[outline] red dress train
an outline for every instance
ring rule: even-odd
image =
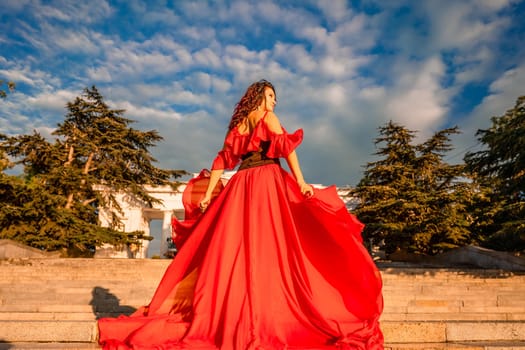
[[[347,211],[334,186],[323,189],[315,189],[312,197],[305,199],[292,176],[274,162],[237,171],[212,202],[203,216],[195,216],[190,200],[185,203],[190,220],[174,223],[178,243],[183,245],[167,269],[149,305],[128,316],[99,319],[99,341],[104,349],[220,349],[224,350],[279,349],[383,349],[383,338],[378,322],[383,306],[380,273],[362,243],[361,232],[363,225]],[[234,128],[226,138],[225,147],[213,162],[213,168],[234,168],[244,154],[260,151],[264,142],[267,146],[264,151],[266,158],[286,157],[302,140],[302,129],[292,133],[274,134],[267,128],[264,117],[250,134],[241,134]],[[186,194],[192,191],[193,182],[188,185]]]

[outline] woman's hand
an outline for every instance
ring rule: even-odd
[[[313,194],[313,187],[310,185],[304,182],[300,182],[302,183],[298,183],[300,190],[303,195],[307,197],[311,197]]]
[[[204,212],[207,208],[210,203],[211,199],[211,196],[209,195],[205,195],[203,199],[201,200],[199,204],[199,209],[200,207],[201,212]]]

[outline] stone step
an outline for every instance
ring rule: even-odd
[[[134,267],[157,267],[161,266],[165,268],[170,264],[171,260],[165,259],[101,259],[79,258],[64,259],[56,258],[38,258],[22,259],[4,259],[0,262],[0,266],[11,267],[40,267],[44,268],[55,267],[79,267],[94,266],[106,268],[113,268],[124,267],[132,271]],[[406,278],[410,279],[413,275],[425,278],[431,277],[435,280],[447,280],[451,279],[449,272],[454,271],[458,277],[462,279],[469,278],[473,280],[478,280],[482,277],[486,276],[491,277],[506,277],[515,275],[518,272],[513,272],[495,269],[487,269],[441,268],[411,266],[406,265],[402,266],[389,263],[378,263],[379,268],[387,275],[396,276],[396,278]]]
[[[521,341],[525,340],[525,322],[515,321],[502,322],[484,321],[445,321],[385,321],[380,323],[385,337],[385,341],[391,343],[432,343],[455,342],[478,341]]]
[[[104,281],[104,283],[113,283],[143,280],[152,281],[158,281],[162,276],[164,271],[124,273],[118,270],[110,273],[103,270],[85,272],[76,268],[71,271],[57,270],[44,273],[24,271],[7,271],[0,266],[0,270],[4,274],[0,284],[6,286],[15,282],[22,284],[33,284],[44,281],[55,281],[58,283],[65,283],[79,281]],[[398,281],[394,280],[388,284],[384,283],[383,288],[384,291],[400,295],[407,292],[424,295],[440,293],[445,295],[462,294],[464,292],[471,293],[492,294],[492,288],[497,288],[503,292],[510,292],[514,291],[516,285],[521,285],[520,290],[525,290],[523,286],[524,280],[520,278],[510,278],[499,280],[494,282],[487,278],[483,285],[472,284],[468,281],[457,280],[445,287],[441,285],[435,285],[430,277],[429,280],[420,280],[417,284],[409,283],[405,280]],[[400,285],[404,288],[400,290]],[[453,288],[450,287],[454,284]]]
[[[153,276],[149,273],[128,273],[124,274],[118,271],[112,272],[105,271],[85,273],[81,271],[75,270],[73,271],[63,271],[49,272],[44,274],[42,273],[26,273],[23,271],[4,271],[6,278],[2,280],[6,283],[31,283],[53,281],[89,280],[108,281],[130,281],[139,280],[154,281],[158,280],[163,276],[160,274]],[[63,275],[57,276],[55,273],[60,273]]]
[[[143,282],[158,282],[163,275],[158,273],[158,276],[147,278],[141,278],[140,275],[133,275],[133,278],[128,278],[116,272],[112,278],[106,280],[102,279],[95,274],[91,278],[87,278],[85,275],[78,279],[73,273],[68,274],[63,271],[57,272],[41,279],[32,277],[27,275],[23,272],[6,272],[0,268],[3,275],[0,281],[0,290],[7,289],[15,290],[37,285],[43,290],[63,289],[64,288],[79,289],[87,284],[94,285],[100,284],[123,289],[130,284],[145,287],[149,285]],[[511,279],[503,283],[486,285],[482,288],[474,288],[460,281],[456,281],[454,287],[449,287],[445,289],[433,287],[430,281],[426,282],[422,282],[416,287],[409,288],[403,283],[396,284],[395,286],[383,286],[383,292],[387,294],[401,298],[406,298],[415,295],[421,297],[439,295],[444,298],[448,298],[460,296],[466,297],[491,296],[496,294],[505,295],[515,295],[525,290],[525,281]],[[62,275],[57,277],[58,272]],[[16,277],[9,274],[16,274]]]
[[[4,312],[0,312],[0,320],[5,321],[23,321],[64,320],[68,321],[73,320],[93,320],[99,317],[116,317],[121,314],[129,314],[137,309],[123,306],[120,309],[116,308],[111,311],[106,310],[95,313],[87,307],[73,311],[62,306],[55,306],[53,312],[51,307],[45,307],[46,311],[27,311],[27,308],[19,308]],[[421,313],[417,314],[411,313],[383,313],[381,320],[384,321],[492,321],[496,322],[515,321],[525,321],[525,313],[518,314],[510,313],[505,314],[483,313],[464,313],[460,314],[442,313]]]
[[[5,321],[63,321],[91,321],[96,319],[96,316],[91,312],[69,312],[65,313],[49,312],[9,312],[5,313],[0,313],[0,320]]]
[[[0,298],[5,304],[11,301],[40,299],[49,302],[69,300],[72,302],[78,301],[83,303],[94,298],[101,299],[140,300],[151,297],[156,289],[151,287],[146,288],[137,286],[130,284],[125,287],[115,288],[105,288],[98,286],[86,286],[85,288],[69,289],[65,287],[62,289],[47,289],[39,290],[34,287],[29,289],[5,288],[0,288]],[[422,297],[416,295],[400,298],[390,295],[386,290],[383,294],[385,299],[385,303],[394,307],[405,306],[411,308],[425,308],[429,307],[436,308],[448,308],[452,310],[474,308],[482,306],[491,307],[525,309],[525,295],[520,292],[505,294],[496,294],[490,297],[480,296],[465,296],[459,295],[452,297],[438,295]]]
[[[44,304],[56,304],[79,305],[92,303],[95,298],[97,302],[101,303],[114,301],[117,297],[110,297],[92,296],[91,293],[65,294],[52,294],[26,293],[21,293],[17,295],[7,296],[4,295],[0,297],[0,304],[4,305],[11,304],[20,304],[27,303],[28,300],[32,300],[37,304],[43,305]],[[121,303],[143,305],[144,302],[148,302],[152,295],[151,291],[142,293],[134,293],[118,299]]]
[[[525,350],[525,342],[482,342],[464,343],[451,342],[447,343],[419,343],[385,344],[385,350]],[[49,343],[31,343],[18,342],[14,343],[0,343],[0,350],[86,350],[101,349],[96,343],[59,343],[55,342]],[[309,349],[312,350],[321,350],[319,349]]]
[[[523,302],[516,297],[513,301],[505,302],[493,300],[466,300],[462,299],[452,300],[431,299],[421,300],[394,301],[386,294],[384,294],[385,312],[391,312],[426,313],[430,312],[471,313],[479,312],[496,313],[504,313],[523,312],[525,309]],[[44,294],[34,293],[9,293],[3,294],[0,290],[0,307],[4,305],[17,305],[21,304],[42,305],[82,305],[95,303],[100,304],[115,304],[119,303],[134,306],[140,306],[149,302],[155,290],[130,293],[120,292],[114,292],[109,295],[94,295],[88,290],[83,293]]]
[[[124,312],[146,305],[150,300],[149,296],[142,299],[98,300],[94,301],[87,298],[84,303],[78,300],[61,301],[59,300],[53,303],[45,300],[25,299],[10,300],[0,303],[0,319],[5,319],[7,313],[27,313],[50,312],[60,313],[69,312],[71,313],[82,312]],[[485,306],[466,308],[421,307],[417,308],[396,307],[386,304],[383,314],[390,319],[423,320],[426,318],[429,320],[444,319],[451,320],[469,320],[477,318],[481,320],[499,320],[503,321],[512,320],[525,320],[525,312],[523,308],[519,307],[485,307]]]
[[[80,259],[34,259],[24,260],[0,261],[0,340],[20,345],[28,342],[32,344],[85,343],[91,346],[97,335],[96,318],[130,313],[149,302],[170,260]],[[462,270],[444,269],[392,268],[382,266],[381,271],[383,276],[385,308],[381,321],[386,340],[395,349],[442,349],[456,347],[478,349],[512,349],[501,344],[513,344],[520,348],[516,341],[525,338],[525,274],[514,273],[492,270]],[[498,345],[492,348],[487,347],[487,341]],[[484,341],[484,345],[470,343]]]
[[[81,343],[75,342],[44,342],[40,343],[36,342],[15,342],[11,343],[0,343],[0,350],[87,350],[100,349],[97,343],[88,342],[90,343],[82,342]]]
[[[487,313],[483,312],[475,313],[434,313],[436,312],[428,313],[403,313],[383,312],[381,319],[383,321],[499,321],[497,322],[506,321],[525,321],[525,311],[520,313]]]
[[[515,342],[457,342],[435,343],[413,343],[385,344],[385,350],[525,350],[525,342],[521,341],[517,341]]]
[[[487,342],[516,342],[525,340],[525,322],[508,321],[504,322],[478,321],[474,322],[440,321],[432,322],[402,321],[398,322],[392,321],[383,321],[381,326],[387,343],[433,343],[482,341]],[[95,342],[97,338],[97,328],[96,321],[82,320],[14,321],[0,320],[0,339],[5,342]]]
[[[95,342],[98,335],[98,329],[95,321],[89,320],[78,320],[72,321],[58,320],[36,321],[32,320],[15,322],[7,320],[0,320],[0,339],[5,342]]]
[[[19,304],[9,305],[11,304],[4,305],[0,305],[0,314],[15,312],[44,312],[67,313],[78,313],[93,312],[93,305],[76,305],[48,304],[42,305],[34,304],[34,301],[29,301],[25,304]]]

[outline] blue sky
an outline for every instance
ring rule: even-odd
[[[465,151],[480,150],[475,131],[490,126],[490,116],[504,114],[525,91],[524,1],[502,0],[436,0],[346,1],[340,0],[268,1],[147,1],[125,0],[55,1],[3,0],[0,9],[0,79],[15,81],[18,89],[0,104],[0,133],[13,135],[31,133],[35,130],[48,137],[65,115],[65,106],[86,88],[95,84],[111,107],[126,109],[125,116],[136,121],[134,127],[144,130],[157,129],[164,138],[152,151],[159,167],[197,172],[208,167],[221,145],[233,107],[249,84],[264,77],[276,86],[278,101],[276,112],[288,131],[303,127],[305,138],[298,152],[307,181],[320,184],[355,185],[361,178],[364,165],[374,159],[376,130],[390,119],[418,132],[418,142],[443,128],[458,125],[463,134],[454,137],[455,150],[449,153],[448,162],[460,162]]]

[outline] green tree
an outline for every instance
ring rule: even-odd
[[[471,219],[468,213],[468,206],[473,196],[471,182],[467,181],[464,164],[449,164],[444,161],[446,154],[452,150],[450,135],[459,133],[458,127],[452,127],[437,132],[425,142],[417,146],[418,156],[414,169],[418,196],[416,199],[420,209],[421,209],[417,232],[412,236],[415,251],[432,254],[463,245],[475,241],[469,230]]]
[[[7,189],[1,195],[12,204],[12,208],[0,211],[0,233],[2,237],[15,239],[31,245],[50,250],[65,248],[85,251],[105,243],[118,244],[135,243],[143,237],[143,232],[126,233],[121,231],[121,210],[116,199],[117,192],[127,194],[149,206],[158,201],[146,192],[143,185],[178,185],[170,179],[183,175],[184,171],[158,169],[152,164],[156,161],[147,150],[163,138],[155,131],[139,131],[128,126],[133,122],[123,116],[124,110],[109,109],[96,87],[84,89],[82,96],[67,104],[68,113],[53,134],[58,137],[51,143],[37,133],[3,138],[2,149],[24,167],[24,179],[12,182],[19,188]],[[98,216],[100,208],[111,208],[112,225],[108,228],[99,227]]]
[[[4,80],[0,79],[0,98],[6,98],[7,96],[7,92],[12,92],[15,88],[15,83],[10,81],[6,82]],[[7,89],[7,91],[3,88],[4,83],[6,85]]]
[[[388,255],[398,250],[428,254],[434,254],[449,248],[464,244],[469,240],[468,218],[463,200],[465,193],[469,193],[469,186],[460,180],[464,169],[459,165],[450,165],[443,161],[443,157],[450,149],[450,135],[458,132],[457,128],[446,129],[438,132],[425,142],[418,145],[413,144],[415,133],[391,121],[379,129],[379,136],[375,141],[376,145],[383,145],[376,153],[381,159],[367,164],[363,178],[352,193],[359,198],[360,203],[356,208],[355,213],[366,225],[363,235],[371,244],[383,246]]]
[[[484,150],[466,153],[465,160],[468,170],[472,173],[478,187],[480,195],[476,203],[477,209],[474,229],[482,231],[485,238],[484,245],[496,249],[514,251],[525,250],[525,96],[521,96],[517,100],[514,108],[508,110],[504,115],[491,118],[492,125],[487,129],[477,131],[478,140],[485,146]]]
[[[412,177],[414,171],[411,167],[415,164],[416,156],[416,149],[411,143],[414,137],[414,132],[392,122],[390,122],[384,126],[379,128],[379,136],[375,141],[376,146],[380,144],[386,144],[374,154],[384,158],[367,164],[364,176],[352,194],[358,197],[360,202],[355,211],[360,220],[366,224],[363,234],[365,239],[373,245],[384,245],[387,252],[390,253],[396,250],[400,244],[405,244],[410,238],[407,228],[410,219],[414,216],[409,203],[401,197],[410,198],[414,190],[415,183]],[[399,221],[399,216],[407,219]]]

